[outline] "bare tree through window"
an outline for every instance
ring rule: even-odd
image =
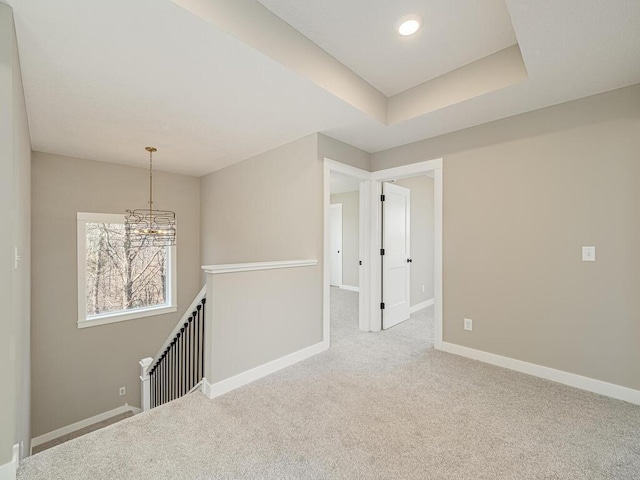
[[[124,223],[86,223],[86,305],[88,317],[106,313],[163,305],[167,304],[167,247],[160,247],[149,245],[144,241],[141,246],[133,246]]]

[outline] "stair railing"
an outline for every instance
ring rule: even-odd
[[[194,300],[155,356],[143,359],[139,362],[141,367],[142,409],[148,410],[178,398],[188,393],[201,382],[204,376],[205,324],[206,285]]]

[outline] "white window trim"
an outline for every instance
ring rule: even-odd
[[[168,253],[168,273],[169,281],[167,286],[168,300],[167,304],[124,311],[106,313],[87,318],[86,311],[86,223],[124,223],[125,219],[124,214],[113,214],[77,212],[77,265],[78,287],[78,318],[77,322],[78,328],[91,327],[169,313],[177,312],[177,280],[176,257],[176,246],[170,247]]]

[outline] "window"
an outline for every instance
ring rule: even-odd
[[[77,213],[78,254],[78,327],[81,328],[177,311],[175,297],[176,290],[175,247],[133,246],[129,243],[124,221],[124,215],[112,214]]]

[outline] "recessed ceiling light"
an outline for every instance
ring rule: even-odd
[[[422,17],[418,15],[412,14],[413,15],[408,15],[400,19],[397,29],[399,34],[405,36],[409,36],[414,34],[421,28],[422,24]]]

